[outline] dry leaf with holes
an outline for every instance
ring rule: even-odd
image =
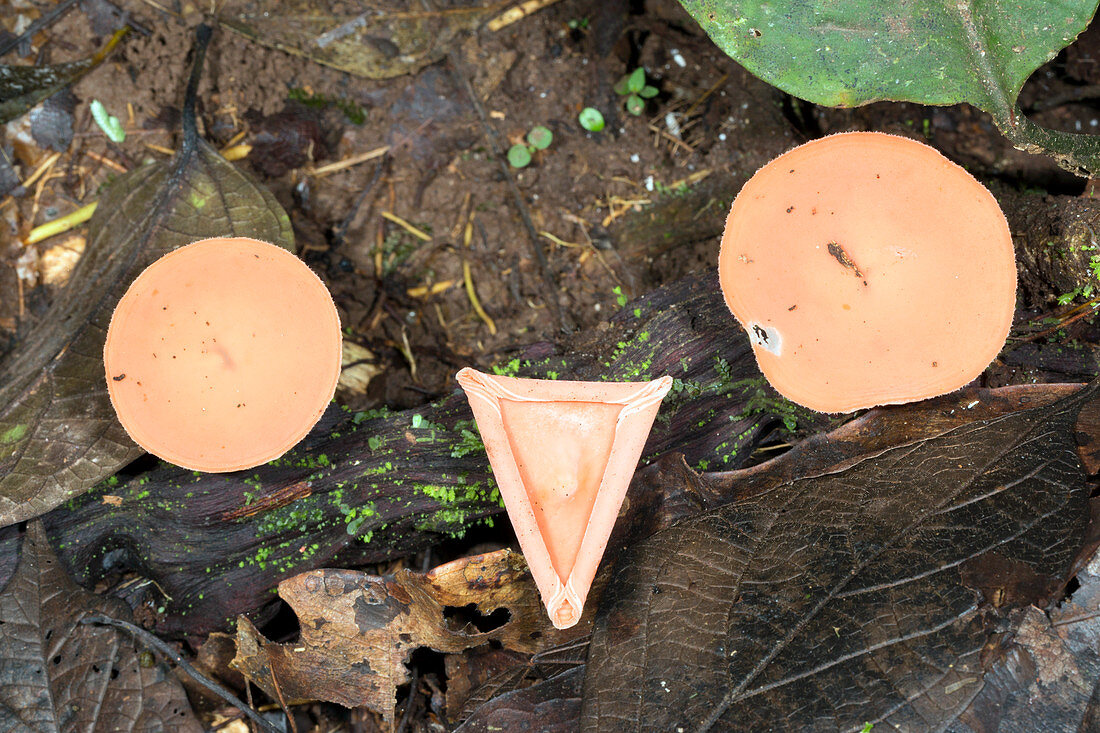
[[[81,624],[81,618],[100,614],[129,621],[130,610],[122,601],[88,593],[72,582],[51,548],[41,522],[28,525],[17,570],[0,595],[0,731],[151,731],[198,733],[202,728],[193,715],[181,685],[164,662],[141,663],[142,649],[129,637],[112,628]]]
[[[587,619],[569,632],[556,631],[544,615],[538,593],[523,557],[508,550],[455,560],[424,574],[403,570],[384,577],[343,570],[316,570],[290,578],[279,585],[280,596],[295,610],[301,624],[301,638],[297,643],[277,644],[264,639],[244,616],[238,619],[238,653],[231,665],[276,700],[320,699],[352,707],[366,706],[393,722],[397,686],[410,681],[406,662],[414,649],[426,646],[441,652],[458,652],[495,641],[509,649],[529,653],[584,633],[589,626]]]

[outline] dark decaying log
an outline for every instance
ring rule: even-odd
[[[117,476],[43,517],[50,541],[77,580],[87,585],[112,572],[129,569],[156,583],[147,585],[155,607],[163,605],[156,630],[168,634],[196,634],[224,628],[237,613],[255,613],[270,603],[275,584],[290,575],[320,567],[345,567],[407,554],[497,518],[502,511],[489,467],[464,397],[457,392],[436,403],[404,412],[347,413],[334,406],[303,444],[282,458],[257,469],[230,474],[204,474],[149,460],[148,469]],[[669,373],[678,380],[665,402],[643,456],[646,463],[672,452],[684,452],[690,466],[714,469],[739,467],[778,416],[811,419],[777,397],[760,377],[746,340],[726,309],[713,275],[679,281],[629,304],[606,324],[575,337],[564,347],[539,343],[503,366],[505,373],[549,378],[645,380]],[[0,585],[5,584],[16,563],[19,527],[0,529]]]

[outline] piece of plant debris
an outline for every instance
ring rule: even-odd
[[[253,132],[250,142],[252,149],[249,159],[254,168],[265,176],[278,177],[293,169],[326,158],[331,142],[322,127],[319,113],[315,110],[293,103],[279,112],[264,116],[254,112],[246,113],[245,117]]]
[[[80,623],[83,618],[100,614],[127,620],[131,613],[124,602],[86,592],[72,582],[50,547],[41,522],[32,522],[26,531],[18,570],[0,594],[0,729],[13,731],[48,730],[176,731],[197,733],[203,729],[192,713],[182,687],[164,663],[139,647],[126,635],[114,629]]]
[[[511,2],[492,2],[428,11],[415,4],[413,11],[362,9],[354,4],[337,8],[332,4],[315,0],[292,0],[281,3],[278,13],[271,13],[269,4],[255,0],[233,0],[218,7],[218,20],[223,26],[256,42],[365,78],[384,79],[413,73],[443,58],[452,47],[458,35],[475,29]]]
[[[110,114],[98,99],[93,99],[90,105],[90,109],[93,119],[109,140],[116,143],[121,143],[125,141],[126,134],[124,129],[118,118]]]
[[[993,731],[1100,731],[1100,646],[1100,554],[1096,554],[1076,577],[1080,585],[1070,597],[1046,613],[1033,606],[1019,612],[1022,617],[1014,634],[1004,636],[997,652],[997,661],[985,676],[985,684],[952,729],[963,733]]]
[[[288,217],[270,193],[224,159],[199,136],[195,125],[195,99],[205,45],[200,43],[185,102],[182,143],[178,152],[168,160],[139,168],[115,180],[101,198],[89,227],[85,252],[73,272],[68,286],[56,296],[47,314],[0,364],[0,526],[38,516],[91,487],[143,453],[124,433],[110,406],[103,374],[102,349],[111,312],[129,283],[150,263],[171,250],[195,240],[218,235],[245,235],[290,247],[293,239]]]
[[[558,674],[534,686],[510,691],[492,699],[478,709],[477,714],[455,729],[455,733],[490,733],[494,731],[525,730],[537,730],[541,733],[572,733],[578,730],[577,725],[582,701],[583,668],[579,667]]]
[[[59,152],[67,150],[73,138],[73,117],[78,101],[70,89],[63,89],[32,109],[28,117],[33,138],[40,147]]]
[[[75,82],[102,63],[130,29],[124,27],[114,33],[104,47],[88,59],[48,66],[14,66],[0,65],[0,124],[20,116],[42,101],[61,89]]]
[[[802,474],[748,499],[708,511],[627,548],[601,602],[587,662],[581,723],[586,730],[692,730],[736,726],[752,730],[778,727],[851,729],[868,722],[902,728],[943,726],[965,709],[981,684],[985,668],[982,653],[1012,606],[1050,603],[1068,580],[1083,545],[1089,520],[1089,485],[1077,454],[1076,421],[1083,405],[1097,398],[1098,382],[1057,403],[953,429],[935,437],[904,443],[817,476]],[[967,570],[995,561],[1012,563],[1044,580],[998,605],[967,585]]]
[[[416,648],[424,646],[443,652],[456,652],[494,642],[508,649],[529,653],[582,633],[586,626],[563,632],[555,630],[543,613],[537,590],[522,557],[508,550],[459,559],[424,574],[402,569],[390,576],[373,576],[349,570],[316,570],[282,581],[278,591],[299,617],[302,635],[298,642],[277,645],[261,637],[245,616],[238,619],[238,653],[231,665],[275,699],[321,699],[353,707],[365,705],[393,723],[397,686],[410,680],[405,662]]]

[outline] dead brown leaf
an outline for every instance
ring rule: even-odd
[[[198,733],[202,728],[192,714],[182,688],[164,664],[145,656],[129,637],[112,628],[81,624],[84,617],[101,614],[126,621],[131,613],[122,601],[88,593],[71,581],[50,546],[41,522],[35,521],[27,529],[17,572],[0,595],[0,731],[157,731]]]
[[[538,593],[523,557],[508,549],[449,562],[425,574],[404,570],[382,577],[348,570],[317,570],[301,574],[279,584],[279,595],[291,605],[301,622],[301,637],[298,643],[275,644],[262,637],[244,616],[238,620],[238,653],[231,665],[275,699],[290,701],[320,699],[352,707],[366,706],[393,722],[397,686],[410,681],[405,663],[414,649],[427,646],[437,651],[455,653],[495,641],[510,650],[528,653],[587,633],[591,622],[586,618],[574,629],[556,631],[544,614]]]

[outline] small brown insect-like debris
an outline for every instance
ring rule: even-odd
[[[832,256],[844,267],[853,271],[854,275],[860,278],[864,277],[861,271],[841,245],[836,242],[829,242],[827,245],[828,252]]]
[[[124,373],[117,376],[112,377],[113,381],[117,382],[122,381],[126,378],[126,374]]]

